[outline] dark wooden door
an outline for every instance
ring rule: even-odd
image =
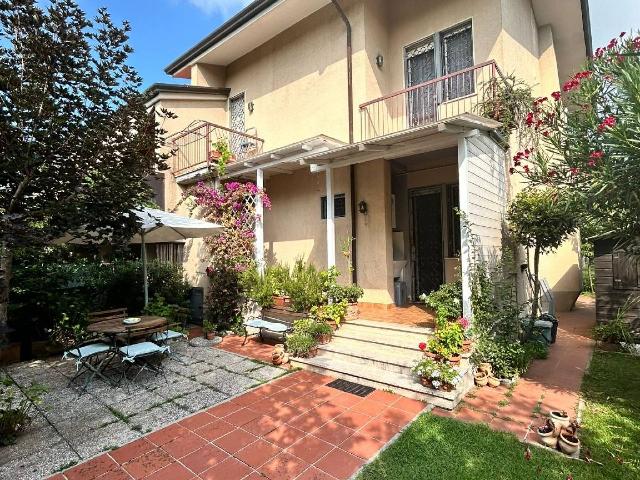
[[[443,255],[442,204],[442,190],[432,190],[412,196],[413,231],[414,289],[416,298],[423,293],[429,293],[439,287],[443,281]]]

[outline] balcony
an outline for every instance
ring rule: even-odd
[[[176,176],[182,176],[208,167],[210,163],[215,161],[212,157],[212,152],[216,150],[215,143],[224,141],[228,146],[233,156],[230,163],[246,161],[262,153],[264,140],[255,136],[234,130],[202,120],[198,120],[191,123],[187,128],[168,137],[166,141],[168,147],[172,149],[175,154],[173,158],[172,173]]]
[[[432,124],[467,113],[482,114],[478,111],[480,105],[494,97],[496,93],[496,81],[504,78],[495,61],[489,61],[484,63],[401,90],[360,105],[361,140],[364,141]]]

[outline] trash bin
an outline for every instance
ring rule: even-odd
[[[407,291],[406,282],[398,280],[394,280],[394,301],[396,306],[405,306],[407,303]]]
[[[547,343],[548,344],[552,344],[552,334],[553,324],[551,321],[543,320],[539,319],[534,322],[534,328],[538,330],[542,335]]]
[[[545,321],[550,322],[552,323],[550,337],[550,343],[555,343],[556,341],[559,320],[554,316],[550,314],[546,313],[539,317],[539,319]]]

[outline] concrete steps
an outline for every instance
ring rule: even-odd
[[[329,344],[319,346],[317,356],[309,359],[298,358],[292,359],[293,365],[324,374],[344,379],[379,389],[390,390],[407,397],[422,400],[443,408],[451,409],[455,407],[473,384],[472,372],[468,364],[461,366],[463,380],[455,391],[447,392],[432,389],[422,386],[412,374],[410,369],[423,357],[417,345],[428,340],[433,331],[425,328],[365,320],[356,320],[345,323],[334,334],[334,338]]]

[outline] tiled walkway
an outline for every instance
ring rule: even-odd
[[[258,337],[249,337],[243,346],[244,336],[230,335],[225,337],[224,337],[222,342],[216,346],[216,348],[265,362],[271,363],[272,359],[272,354],[274,347],[274,342],[261,342]]]
[[[472,391],[453,413],[435,408],[433,414],[453,417],[465,421],[486,423],[492,428],[513,433],[521,440],[537,441],[536,434],[532,433],[537,425],[543,423],[540,418],[553,409],[566,411],[575,418],[578,403],[581,381],[589,362],[595,342],[590,338],[590,332],[595,323],[595,301],[588,297],[580,297],[573,311],[558,313],[559,323],[557,341],[550,349],[550,353],[547,359],[534,361],[530,368],[512,391],[502,386],[495,389],[486,387]]]
[[[294,373],[159,430],[120,448],[101,455],[51,478],[57,480],[126,480],[143,478],[153,480],[269,479],[273,480],[348,479],[372,457],[425,407],[423,403],[383,391],[375,391],[363,398],[325,386],[332,378],[305,371]]]
[[[359,318],[375,321],[397,323],[407,325],[414,325],[422,327],[434,327],[434,315],[422,304],[409,304],[403,307],[389,306],[386,308],[372,304],[359,304]]]

